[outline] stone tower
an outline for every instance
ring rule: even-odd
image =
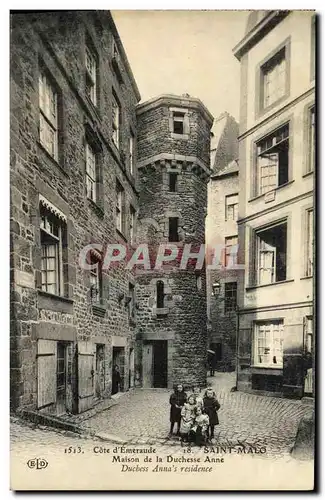
[[[151,269],[137,271],[137,364],[139,380],[143,387],[171,387],[176,383],[183,383],[186,387],[196,383],[203,385],[206,381],[207,335],[206,328],[206,283],[204,263],[195,270],[197,260],[193,260],[182,270],[180,264],[182,258],[186,261],[185,244],[192,253],[200,252],[200,245],[205,244],[205,222],[207,202],[207,184],[210,174],[210,134],[213,118],[201,101],[186,94],[182,96],[162,95],[137,106],[138,183],[140,198],[137,237],[137,243],[146,243],[150,249]],[[158,248],[162,244],[171,244],[177,253],[174,260],[163,265],[162,269],[153,269]],[[204,247],[200,255],[204,257]],[[173,251],[166,250],[165,255]]]

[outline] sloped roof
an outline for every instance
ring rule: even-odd
[[[232,174],[240,172],[239,171],[239,166],[238,159],[235,159],[230,162],[216,173],[211,176],[212,180],[214,178],[221,177],[223,176]]]

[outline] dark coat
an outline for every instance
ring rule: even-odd
[[[205,396],[203,399],[203,403],[204,411],[209,417],[209,424],[212,425],[218,425],[219,421],[217,412],[220,408],[220,405],[218,401],[215,397],[209,397]]]
[[[170,400],[169,401],[171,406],[170,411],[170,421],[171,423],[176,422],[180,422],[181,418],[181,410],[187,399],[187,394],[183,391],[181,392],[175,392],[170,396]]]

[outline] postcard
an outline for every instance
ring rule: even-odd
[[[315,10],[170,11],[35,10],[10,12],[10,358],[11,490],[104,490],[313,491],[314,483],[315,330],[314,325],[314,176],[316,171],[315,104],[317,16]]]

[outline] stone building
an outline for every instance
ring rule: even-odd
[[[11,20],[11,131],[10,157],[11,179],[11,329],[10,334],[11,386],[11,407],[31,409],[58,415],[85,411],[112,393],[113,366],[118,365],[121,376],[120,391],[137,385],[171,386],[173,381],[205,383],[206,333],[205,270],[137,274],[122,261],[108,267],[104,265],[107,245],[121,244],[127,257],[134,252],[136,244],[149,242],[154,249],[158,242],[174,241],[176,245],[204,243],[204,222],[206,207],[206,187],[209,171],[210,129],[213,119],[200,100],[188,97],[164,96],[138,106],[140,95],[113,20],[108,11],[13,13]],[[149,355],[145,356],[145,347],[152,348],[151,367]]]
[[[239,148],[239,216],[238,223],[239,245],[239,262],[245,264],[245,272],[240,282],[239,304],[238,373],[237,386],[239,390],[263,392],[299,398],[314,395],[313,369],[314,363],[313,291],[313,241],[314,237],[313,200],[315,157],[315,16],[313,11],[253,11],[249,16],[245,35],[233,50],[241,65],[241,90]]]
[[[172,387],[174,383],[181,382],[188,386],[196,382],[203,385],[206,381],[207,338],[206,333],[206,282],[204,265],[196,270],[196,262],[189,263],[184,270],[180,269],[181,259],[186,257],[186,243],[192,253],[198,252],[205,239],[205,221],[207,201],[207,183],[210,173],[210,130],[214,119],[200,100],[186,95],[179,97],[171,95],[162,95],[137,106],[138,132],[138,174],[140,201],[138,227],[142,229],[138,234],[141,241],[148,244],[154,257],[160,244],[169,244],[176,250],[175,259],[165,264],[161,270],[142,270],[137,276],[137,299],[138,365],[142,367],[142,387]],[[204,258],[204,247],[200,256]]]
[[[220,247],[220,260],[218,269],[207,268],[207,301],[208,339],[210,349],[215,352],[215,359],[216,369],[222,371],[231,371],[235,369],[236,363],[237,302],[237,284],[239,270],[233,267],[229,256],[230,250],[238,245],[237,219],[238,215],[238,198],[239,188],[238,175],[239,171],[238,160],[238,125],[234,118],[227,113],[223,113],[215,122],[212,129],[214,136],[211,142],[211,166],[212,172],[208,186],[208,209],[206,221],[206,244],[209,251],[213,249],[216,245]],[[213,293],[213,285],[218,285],[218,293]]]
[[[138,199],[136,188],[135,149],[137,131],[135,107],[141,98],[111,15],[106,11],[53,12],[13,14],[11,20],[11,143],[10,151],[11,187],[11,408],[24,407],[57,414],[67,411],[80,412],[94,405],[97,400],[110,394],[112,387],[112,367],[118,363],[122,377],[121,390],[127,390],[134,382],[135,325],[133,307],[134,277],[123,265],[106,271],[102,268],[102,247],[87,254],[87,262],[92,265],[92,270],[83,269],[78,263],[80,252],[87,244],[103,245],[114,242],[129,246],[132,242]]]

